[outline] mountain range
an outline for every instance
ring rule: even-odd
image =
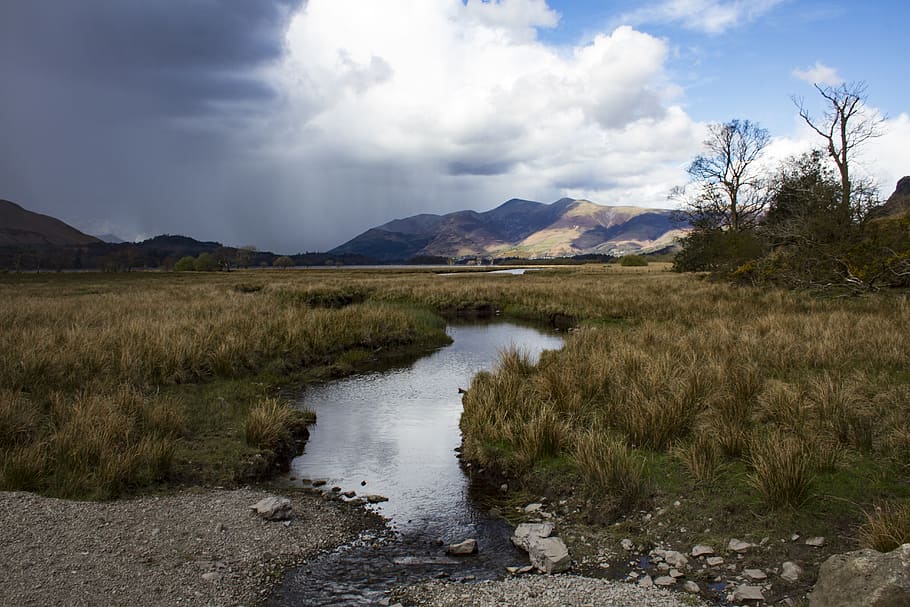
[[[534,259],[596,254],[613,255],[650,252],[667,248],[675,243],[687,230],[672,221],[673,211],[629,206],[605,206],[581,199],[564,198],[550,204],[518,199],[512,199],[487,212],[459,211],[443,215],[421,214],[392,221],[368,230],[329,252],[333,254],[357,254],[388,262],[424,257],[468,258],[473,257],[512,257]]]

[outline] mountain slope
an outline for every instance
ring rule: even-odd
[[[14,247],[27,246],[44,246],[49,245],[60,246],[83,245],[101,242],[98,238],[85,234],[63,222],[50,216],[40,214],[29,211],[10,201],[0,199],[0,246]]]
[[[487,212],[460,211],[444,215],[423,214],[392,221],[367,231],[334,249],[329,253],[367,255],[381,261],[403,261],[415,256],[460,257],[482,256],[540,258],[598,253],[605,254],[622,254],[659,249],[671,244],[686,232],[671,222],[671,211],[627,206],[602,206],[589,201],[565,198],[550,204],[518,199],[512,199]]]

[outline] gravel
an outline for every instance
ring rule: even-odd
[[[656,588],[642,588],[633,584],[567,575],[550,576],[525,576],[512,578],[497,582],[483,582],[470,585],[452,582],[429,582],[400,590],[395,593],[394,599],[406,605],[418,605],[422,607],[569,607],[597,606],[626,607],[691,607],[705,604],[696,601],[690,596],[686,597]]]
[[[293,503],[294,518],[287,523],[259,520],[249,507],[271,493],[244,489],[186,491],[173,495],[106,502],[76,502],[43,497],[25,493],[0,492],[0,605],[220,605],[252,605],[264,599],[281,571],[304,561],[307,557],[353,538],[363,528],[365,519],[338,504],[308,493],[286,493]]]

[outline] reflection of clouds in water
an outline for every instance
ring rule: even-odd
[[[391,499],[380,510],[400,525],[409,523],[424,530],[435,529],[442,533],[453,528],[466,528],[475,522],[476,515],[467,497],[467,481],[452,450],[460,444],[459,420],[462,408],[458,387],[468,387],[475,372],[493,368],[501,350],[516,345],[535,355],[543,348],[561,348],[561,338],[542,334],[533,329],[503,323],[448,328],[454,343],[404,368],[345,379],[307,390],[303,403],[317,412],[317,422],[303,456],[295,460],[293,467],[296,476],[327,479],[330,483],[365,494],[381,493]],[[369,481],[366,487],[359,486],[362,479]]]

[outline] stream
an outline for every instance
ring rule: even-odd
[[[511,527],[500,519],[489,515],[480,503],[480,489],[472,486],[454,452],[461,443],[459,420],[463,408],[458,388],[467,388],[476,372],[494,368],[501,350],[515,346],[537,357],[542,350],[561,348],[562,338],[529,327],[500,322],[481,324],[454,324],[446,329],[454,342],[407,367],[360,375],[307,388],[300,402],[317,413],[317,419],[303,453],[292,462],[290,476],[304,486],[316,481],[326,490],[335,488],[361,496],[380,495],[389,500],[369,506],[388,520],[387,531],[363,534],[358,540],[310,560],[305,566],[286,573],[272,596],[271,605],[378,605],[391,587],[436,578],[475,580],[501,578],[506,566],[527,564],[527,557],[510,544]],[[468,557],[446,557],[443,546],[469,538],[477,538],[480,552]]]

